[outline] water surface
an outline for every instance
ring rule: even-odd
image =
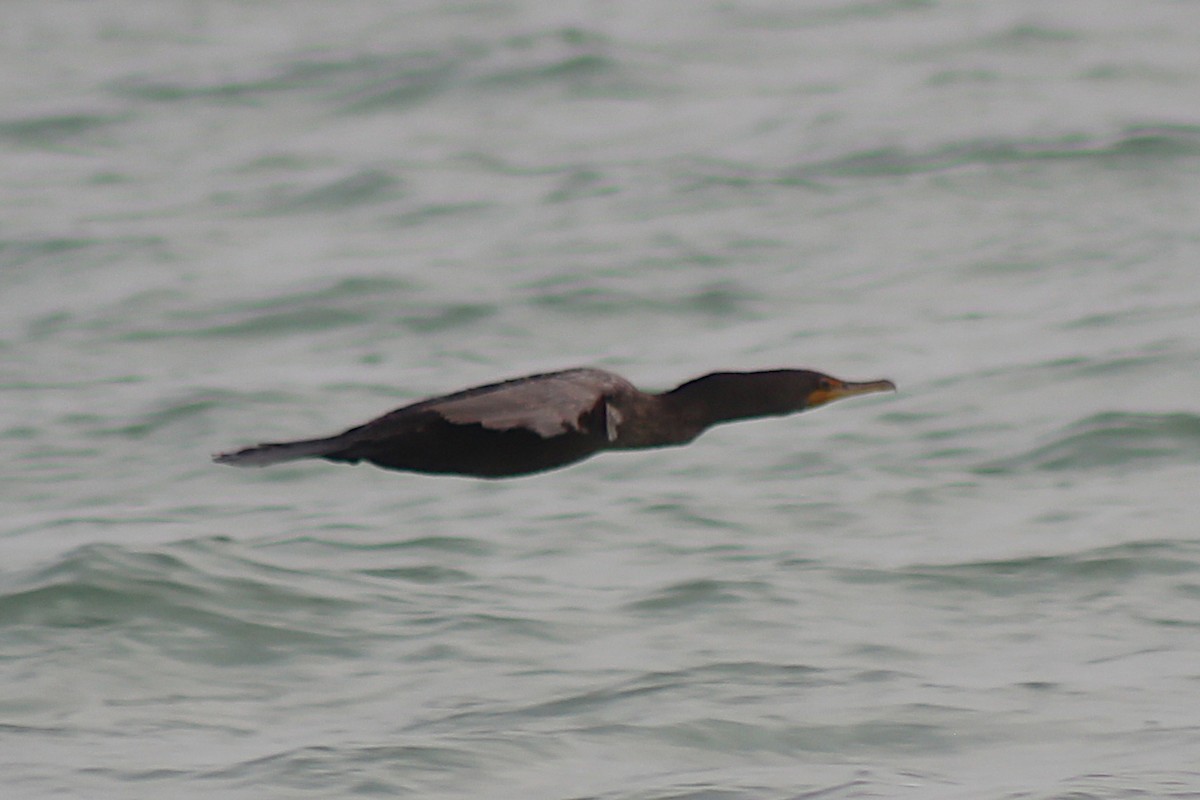
[[[7,14],[0,120],[0,470],[0,764],[11,797],[466,797],[742,800],[770,798],[1099,798],[1200,796],[1200,552],[1194,495],[1200,482],[1200,236],[1200,11],[1186,3],[527,3],[17,4]],[[330,433],[406,402],[488,380],[580,364],[608,367],[653,390],[714,369],[809,366],[849,379],[893,378],[902,390],[792,417],[717,428],[685,449],[604,455],[567,470],[506,482],[424,477],[314,463],[247,472],[209,464],[209,453],[257,441]]]

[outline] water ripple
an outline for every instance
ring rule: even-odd
[[[842,573],[843,579],[853,583],[903,582],[929,591],[964,590],[999,596],[1019,595],[1034,591],[1059,592],[1065,587],[1076,586],[1110,592],[1138,578],[1166,578],[1192,575],[1200,570],[1200,552],[1190,543],[1168,542],[1137,542],[1067,554],[1034,556],[952,564],[916,565],[892,571],[868,570],[847,570]]]
[[[988,463],[975,469],[979,474],[1007,474],[1035,470],[1058,471],[1137,467],[1144,468],[1155,463],[1195,463],[1200,457],[1200,416],[1186,413],[1150,414],[1107,412],[1091,416],[1066,428],[1050,442],[1020,455]]]
[[[712,579],[699,579],[674,584],[658,591],[646,598],[630,603],[627,607],[631,611],[658,613],[692,612],[697,608],[743,602],[752,596],[760,596],[768,591],[769,585],[757,582],[743,582]]]
[[[927,173],[977,164],[998,164],[1060,160],[1092,159],[1101,161],[1188,158],[1200,155],[1200,126],[1178,125],[1148,125],[1129,128],[1113,136],[1078,135],[1046,140],[979,140],[950,143],[916,152],[893,148],[874,150],[837,157],[821,163],[797,166],[789,175],[790,179],[801,181],[819,177],[870,177]]]
[[[0,598],[0,627],[21,628],[27,631],[82,628],[122,628],[128,636],[153,642],[188,659],[214,660],[218,663],[255,663],[287,656],[296,647],[343,653],[351,652],[338,617],[359,607],[355,602],[338,596],[297,589],[293,573],[243,560],[232,560],[207,545],[186,545],[159,551],[145,551],[98,544],[76,549],[51,566],[6,579]]]

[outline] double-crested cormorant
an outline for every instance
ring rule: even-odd
[[[261,466],[310,457],[354,464],[363,460],[388,469],[494,478],[522,476],[572,464],[603,450],[626,450],[687,444],[713,424],[760,417],[788,415],[850,396],[896,389],[892,381],[845,382],[811,370],[786,369],[754,372],[718,372],[696,378],[660,395],[642,392],[621,376],[600,369],[578,368],[508,380],[414,403],[332,437],[281,443],[267,443],[214,457],[215,462],[243,466]]]

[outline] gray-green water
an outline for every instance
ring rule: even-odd
[[[0,42],[0,780],[5,798],[242,798],[379,796],[636,800],[780,800],[796,798],[1095,798],[1200,797],[1200,5],[1188,2],[352,2],[64,3],[8,3]],[[846,378],[892,377],[902,390],[797,416],[717,428],[686,449],[604,455],[567,470],[505,483],[432,478],[313,463],[252,472],[210,465],[209,453],[252,442],[332,432],[429,393],[577,363],[610,367],[653,389],[717,368],[812,366]]]

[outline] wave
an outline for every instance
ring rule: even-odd
[[[270,214],[322,213],[377,203],[400,197],[403,193],[400,179],[383,169],[369,168],[333,178],[310,188],[297,189],[266,200],[263,204],[262,212]]]
[[[910,151],[899,148],[884,148],[851,154],[816,163],[797,166],[783,176],[782,181],[803,181],[821,177],[880,177],[934,172],[974,165],[987,165],[1060,160],[1101,160],[1158,159],[1200,156],[1200,126],[1184,125],[1143,125],[1130,127],[1112,135],[1077,134],[1051,138],[1034,138],[1022,140],[984,139],[949,143],[922,150]]]
[[[13,143],[27,146],[54,147],[69,144],[130,119],[128,114],[93,112],[69,112],[40,115],[0,121],[0,138]]]
[[[1195,463],[1200,457],[1200,415],[1184,413],[1150,414],[1109,412],[1094,415],[1064,429],[1048,443],[1016,456],[991,462],[976,468],[976,472],[982,474],[1008,474],[1032,470],[1059,471],[1110,468],[1143,467],[1150,463]]]
[[[1144,577],[1159,578],[1194,574],[1200,570],[1200,553],[1192,543],[1149,541],[1129,543],[1073,553],[944,564],[915,565],[897,570],[849,570],[841,572],[843,579],[855,583],[901,582],[930,590],[965,590],[1000,596],[1018,595],[1040,590],[1058,590],[1071,585],[1097,586],[1109,591],[1116,585]]]
[[[691,613],[698,608],[746,601],[749,596],[759,597],[769,593],[769,585],[761,582],[740,581],[729,581],[714,579],[698,579],[673,584],[657,591],[643,599],[631,603],[626,607],[632,611],[657,614],[683,611]]]
[[[0,270],[25,269],[47,265],[60,269],[66,266],[85,265],[92,267],[144,258],[161,257],[167,248],[166,239],[155,236],[137,236],[102,238],[91,238],[64,236],[53,236],[42,238],[0,239]]]
[[[161,310],[157,318],[147,318],[146,313],[134,318],[134,330],[125,329],[118,337],[127,340],[152,340],[177,337],[251,338],[284,335],[305,331],[320,331],[380,322],[418,333],[427,333],[472,325],[495,314],[499,309],[495,304],[472,302],[433,302],[421,298],[410,281],[387,277],[362,276],[340,280],[318,289],[286,293],[271,297],[237,301],[200,309],[194,304]]]
[[[438,44],[427,50],[407,52],[336,53],[324,58],[309,54],[286,57],[275,63],[233,67],[234,76],[210,81],[187,74],[126,77],[109,85],[109,92],[125,100],[152,103],[216,102],[237,105],[285,93],[309,92],[320,102],[331,103],[339,112],[354,114],[414,107],[455,89],[470,88],[492,91],[552,84],[571,86],[593,85],[600,79],[607,80],[619,67],[608,38],[601,34],[578,27],[562,27],[493,39],[479,38]]]
[[[285,786],[307,793],[317,790],[329,791],[337,796],[419,794],[434,790],[451,775],[461,776],[481,773],[492,764],[487,756],[469,743],[457,744],[423,743],[345,746],[304,746],[193,774],[195,779],[237,786]],[[145,783],[146,775],[121,776]]]
[[[372,54],[347,54],[321,58],[300,56],[277,64],[247,67],[241,70],[243,74],[216,80],[206,80],[188,75],[146,77],[133,75],[109,84],[109,90],[118,97],[155,103],[210,102],[242,103],[274,94],[302,90],[345,91],[363,82],[385,78],[402,82],[411,98],[418,98],[431,93],[454,62],[451,57],[417,53],[385,56]]]
[[[599,714],[609,718],[644,709],[648,697],[655,708],[670,708],[673,700],[682,703],[699,694],[706,695],[736,686],[743,692],[760,689],[764,692],[779,691],[781,687],[794,691],[826,685],[838,685],[845,679],[844,675],[827,674],[825,670],[808,665],[749,661],[733,661],[702,664],[682,669],[647,672],[577,689],[557,692],[551,698],[537,697],[528,702],[515,702],[490,708],[451,712],[443,716],[415,723],[409,730],[418,731],[457,730],[467,722],[497,725],[502,721],[519,726],[521,720],[544,719],[570,720]],[[874,681],[874,677],[851,676],[851,680]]]
[[[313,576],[222,554],[219,542],[191,542],[156,551],[141,551],[108,544],[92,544],[73,550],[53,565],[5,580],[0,599],[0,628],[18,628],[44,636],[49,630],[107,628],[186,660],[224,664],[254,663],[294,657],[296,650],[354,655],[342,618],[360,604],[332,593],[313,594],[296,587],[313,585]]]
[[[645,291],[635,291],[603,285],[591,278],[572,278],[565,280],[546,282],[530,287],[530,303],[541,308],[572,315],[580,314],[602,316],[620,313],[640,312],[658,315],[721,317],[752,319],[760,317],[755,308],[763,299],[746,286],[733,281],[721,281],[698,285],[683,293],[664,290],[656,294]]]

